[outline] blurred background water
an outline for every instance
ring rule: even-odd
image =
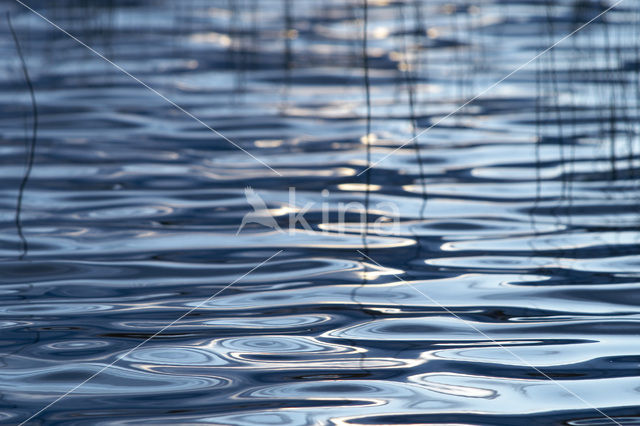
[[[7,18],[0,23],[0,176],[0,328],[0,423],[81,425],[166,424],[294,425],[317,424],[640,424],[638,323],[640,316],[639,202],[640,3],[626,0],[446,120],[442,118],[564,36],[598,16],[614,3],[589,0],[563,1],[495,0],[466,1],[236,0],[32,0],[26,3],[281,173],[276,174],[14,1],[3,0],[0,9],[9,13],[35,93],[37,120]],[[242,191],[248,185],[258,192],[283,228],[290,218],[289,187],[295,187],[298,207],[315,202],[305,217],[314,230],[280,233],[254,224],[235,235],[243,216],[252,210]],[[368,229],[365,238],[354,214],[345,234],[337,227],[339,203],[392,203],[400,207],[400,224],[391,234]],[[223,288],[223,292],[138,349],[134,347]],[[118,362],[46,410],[40,409],[122,356]],[[230,287],[225,287],[279,250],[283,252]],[[370,222],[385,216],[385,212],[371,209]],[[367,164],[386,158],[364,174]]]

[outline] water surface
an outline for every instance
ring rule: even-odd
[[[136,0],[28,2],[31,7],[274,169],[267,167],[17,3],[7,0],[1,7],[10,14],[36,95],[38,120],[33,161],[16,221],[17,199],[33,144],[34,108],[6,18],[0,25],[0,109],[1,163],[0,231],[1,423],[70,425],[153,424],[305,425],[310,424],[640,424],[638,322],[640,318],[638,231],[640,3],[626,0],[489,91],[483,90],[614,4],[596,1],[369,1],[365,15],[364,2],[288,0],[186,1]],[[236,234],[244,215],[252,211],[244,192],[248,185],[263,199],[281,228],[287,228],[290,212],[314,202],[304,217],[313,229],[282,232],[252,223]],[[368,203],[371,223],[389,214],[374,207],[383,201],[398,206],[399,224],[392,230],[361,226],[355,213],[339,224],[340,203]],[[296,206],[289,199],[292,186],[296,192]]]

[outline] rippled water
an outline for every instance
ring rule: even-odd
[[[33,139],[34,108],[6,18],[0,25],[1,187],[0,422],[7,424],[227,424],[232,425],[305,424],[640,424],[638,321],[640,317],[638,231],[640,2],[626,0],[582,29],[614,3],[587,0],[546,2],[508,0],[446,3],[438,0],[370,1],[365,15],[364,1],[250,0],[137,0],[26,2],[31,7],[181,107],[181,111],[13,0],[5,0],[35,93],[38,118],[32,171],[24,178]],[[236,234],[244,215],[253,211],[243,192],[250,185],[284,229],[292,213],[313,202],[304,217],[313,229],[282,232],[252,223]],[[357,213],[339,224],[340,203],[368,203],[371,223],[386,216],[389,229],[359,226]],[[579,32],[488,91],[484,90],[577,28]],[[389,213],[375,207],[384,201],[398,207],[399,223],[391,228]],[[268,168],[208,128],[205,123],[273,169]],[[24,187],[21,209],[16,213],[20,184]],[[289,188],[295,188],[296,204],[291,206]]]

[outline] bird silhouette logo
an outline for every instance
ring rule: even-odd
[[[242,222],[236,233],[237,236],[246,225],[252,223],[259,224],[273,229],[282,232],[282,230],[274,218],[269,211],[263,199],[249,186],[247,186],[244,191],[248,203],[252,206],[254,211],[248,213],[244,215]]]

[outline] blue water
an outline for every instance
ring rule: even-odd
[[[23,1],[51,23],[12,0],[2,0],[0,11],[9,11],[17,45],[4,15],[0,21],[0,258],[0,423],[5,424],[123,425],[130,424],[299,425],[442,424],[566,424],[573,425],[640,424],[640,298],[639,204],[640,2],[626,0],[599,17],[613,3],[588,0],[547,2],[505,0],[449,3],[438,0],[367,1],[309,0],[108,0]],[[238,233],[244,216],[254,211],[245,194],[248,190],[264,202],[273,223],[249,223]],[[368,206],[367,226],[356,211],[339,216],[348,202]],[[310,228],[289,229],[290,216],[302,212]],[[36,102],[34,107],[17,48],[21,50]],[[109,58],[122,69],[97,56],[62,30]],[[577,29],[578,33],[531,61],[539,53]]]

